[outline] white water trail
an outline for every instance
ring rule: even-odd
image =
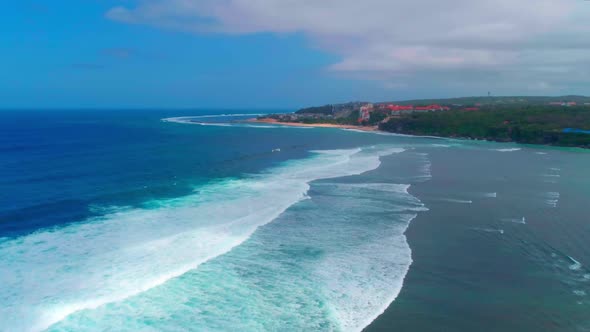
[[[462,204],[471,204],[474,202],[471,200],[453,199],[449,198],[443,198],[439,200],[441,201],[453,203]]]
[[[504,234],[504,230],[502,229],[483,228],[482,228],[471,228],[471,230],[476,231],[488,233],[495,233]]]

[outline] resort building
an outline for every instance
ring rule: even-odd
[[[374,108],[373,104],[370,103],[360,107],[359,122],[361,122],[368,121],[370,118],[370,111],[371,113],[374,109]]]
[[[567,107],[576,106],[577,104],[577,102],[550,102],[549,105],[556,106],[563,106]]]

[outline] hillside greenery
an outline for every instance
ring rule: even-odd
[[[321,114],[328,115],[332,114],[333,110],[333,106],[331,105],[323,105],[325,106],[312,107],[304,108],[297,111],[296,114]]]
[[[386,131],[406,134],[481,139],[505,142],[511,142],[565,146],[573,146],[590,148],[590,135],[578,133],[563,133],[564,128],[574,128],[586,130],[590,130],[590,107],[586,106],[570,107],[560,107],[525,104],[520,106],[513,105],[509,107],[489,106],[483,107],[478,111],[455,110],[443,112],[413,113],[391,118],[388,122],[380,124],[380,129]]]
[[[488,105],[499,105],[510,106],[514,105],[518,106],[529,105],[546,105],[551,102],[575,102],[579,104],[590,103],[590,97],[574,95],[567,95],[563,96],[484,96],[464,97],[440,99],[421,99],[397,101],[390,102],[402,105],[427,105],[434,104],[451,105],[455,104],[466,105],[473,105],[477,104]]]

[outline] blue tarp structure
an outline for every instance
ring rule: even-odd
[[[565,133],[577,133],[586,134],[590,134],[590,130],[586,130],[571,128],[566,128],[562,131]]]

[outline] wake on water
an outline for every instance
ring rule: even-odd
[[[366,149],[317,151],[309,159],[293,161],[261,174],[241,179],[227,179],[211,183],[200,188],[199,193],[179,198],[153,202],[145,209],[114,209],[112,213],[78,223],[0,242],[0,260],[4,263],[0,268],[0,296],[4,304],[0,309],[1,329],[9,331],[34,331],[43,330],[81,310],[97,308],[109,303],[119,302],[168,282],[231,250],[246,241],[259,227],[272,221],[293,204],[306,198],[310,181],[360,174],[379,167],[381,156],[403,152],[400,148],[377,147]],[[361,314],[375,316],[380,314],[397,295],[399,289],[394,289],[392,298],[384,298],[373,306],[378,312]],[[396,272],[400,290],[406,271]],[[352,321],[368,323],[365,316]],[[352,329],[360,329],[364,327],[357,324]],[[399,187],[390,190],[407,190]]]
[[[438,200],[452,203],[463,204],[472,204],[473,202],[474,201],[470,200],[454,199],[448,198],[442,198]]]

